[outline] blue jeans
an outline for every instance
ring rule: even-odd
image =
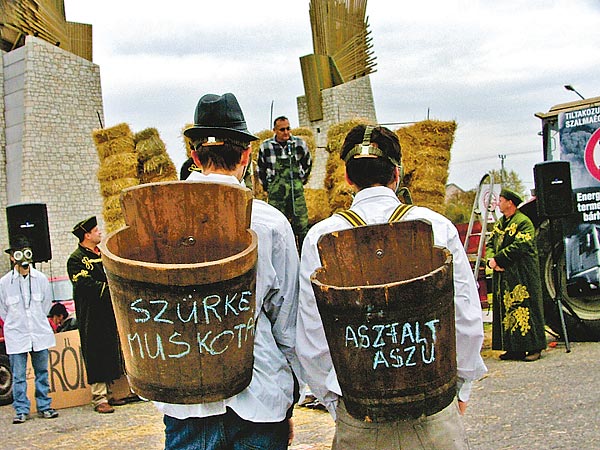
[[[21,353],[17,354],[10,354],[9,357],[13,379],[13,406],[16,414],[29,414],[30,410],[30,402],[27,396],[27,382],[26,378],[27,360],[28,353]],[[48,373],[48,349],[39,351],[29,351],[35,376],[35,395],[37,410],[41,412],[51,409],[51,399],[48,395],[49,390]]]
[[[165,426],[165,450],[243,450],[247,449],[260,450],[287,450],[289,426],[287,420],[274,423],[256,423],[243,420],[232,410],[228,408],[226,413],[222,415],[199,418],[190,418],[182,420],[165,415],[163,419]]]

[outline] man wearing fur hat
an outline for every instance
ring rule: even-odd
[[[358,125],[349,132],[345,139],[340,157],[345,161],[346,180],[355,192],[349,215],[360,220],[352,222],[344,216],[337,214],[314,225],[306,236],[302,250],[300,274],[299,311],[297,329],[297,351],[306,380],[314,393],[336,420],[336,430],[332,450],[351,449],[468,449],[464,427],[459,413],[465,413],[470,394],[472,382],[482,376],[487,370],[480,355],[483,338],[483,326],[480,302],[471,268],[456,229],[449,220],[429,209],[415,206],[405,210],[401,220],[425,219],[432,225],[434,245],[448,249],[452,253],[455,315],[457,372],[458,380],[456,394],[457,400],[438,412],[421,416],[416,419],[405,418],[384,422],[356,419],[348,413],[334,366],[310,278],[314,271],[322,266],[317,244],[322,235],[352,228],[357,223],[368,225],[386,223],[402,204],[396,194],[401,178],[401,149],[397,135],[386,128]],[[410,255],[396,255],[407,258],[415,257]]]
[[[121,405],[125,403],[122,399],[109,399],[109,384],[121,377],[123,368],[115,317],[100,252],[97,246],[101,241],[102,233],[98,226],[96,217],[92,216],[76,224],[72,232],[79,240],[79,246],[70,256],[67,262],[67,271],[73,286],[73,293],[82,351],[86,369],[88,383],[90,383],[92,392],[92,405],[97,413],[112,413],[115,409],[110,405]]]
[[[512,190],[503,189],[499,196],[499,208],[503,215],[496,223],[486,246],[487,265],[493,270],[492,284],[493,288],[493,308],[492,349],[505,351],[499,358],[503,360],[515,360],[534,361],[540,358],[542,350],[546,348],[541,283],[537,250],[535,242],[535,229],[530,219],[518,210],[518,205],[522,203],[521,197]]]
[[[220,401],[198,404],[175,404],[155,402],[156,406],[164,415],[166,449],[212,449],[233,448],[286,449],[293,436],[291,412],[294,401],[294,381],[291,366],[299,367],[295,353],[295,325],[297,309],[297,289],[298,257],[292,229],[285,216],[273,207],[259,200],[253,200],[250,228],[258,235],[258,254],[256,284],[254,363],[252,378],[249,386],[237,395]],[[197,166],[202,168],[202,172],[192,172],[187,180],[241,185],[251,157],[250,142],[258,139],[248,132],[242,111],[234,94],[227,93],[223,95],[206,94],[200,99],[196,108],[194,125],[183,132],[191,140],[194,148],[192,155]]]

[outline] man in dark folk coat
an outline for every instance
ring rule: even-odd
[[[496,350],[506,350],[499,359],[534,361],[540,358],[541,352],[546,347],[540,274],[537,250],[534,238],[535,230],[531,220],[516,208],[523,200],[514,192],[504,188],[499,195],[499,206],[503,216],[497,221],[487,244],[486,256],[488,265],[493,271],[493,318],[492,347]]]
[[[79,240],[78,248],[71,254],[67,262],[67,271],[73,286],[73,293],[83,356],[86,367],[88,383],[90,383],[92,391],[92,401],[95,411],[102,413],[111,413],[115,410],[111,405],[125,404],[124,400],[109,399],[108,385],[115,380],[120,378],[123,372],[121,354],[115,318],[105,272],[102,264],[100,251],[97,246],[101,240],[102,234],[98,226],[96,217],[93,216],[76,224],[72,232]]]

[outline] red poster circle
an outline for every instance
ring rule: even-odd
[[[586,145],[584,157],[586,167],[589,173],[596,179],[600,181],[600,168],[594,157],[595,155],[596,147],[598,147],[598,160],[600,160],[600,146],[598,145],[600,140],[600,129],[597,129],[591,136]]]

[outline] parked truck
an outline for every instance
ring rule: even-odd
[[[557,239],[557,224],[536,216],[535,200],[524,206],[527,214],[531,216],[537,228],[537,238],[543,287],[546,322],[558,335],[563,335],[556,298],[559,285],[568,339],[576,341],[600,341],[600,96],[553,106],[548,112],[534,114],[541,120],[543,144],[543,161],[569,161],[571,174],[573,213],[559,219]]]

